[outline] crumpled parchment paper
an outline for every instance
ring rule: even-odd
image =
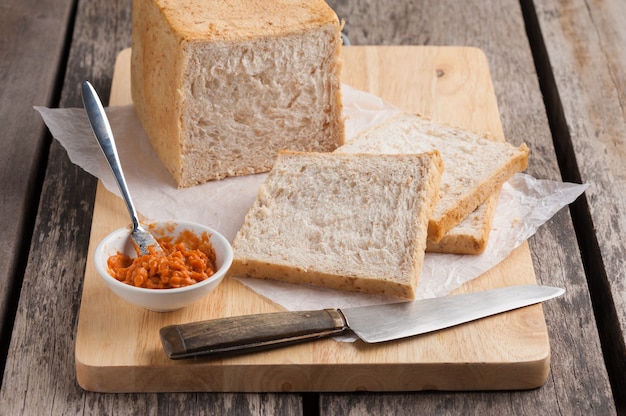
[[[243,222],[245,215],[256,197],[258,187],[264,181],[266,174],[230,178],[185,189],[178,189],[170,174],[159,160],[134,112],[133,106],[107,107],[108,114],[129,188],[138,211],[148,218],[188,220],[206,224],[218,230],[232,241]],[[515,248],[535,233],[537,229],[563,207],[575,200],[589,186],[536,179],[526,174],[517,174],[502,189],[487,250],[482,255],[459,255],[427,253],[419,282],[417,299],[443,296],[498,264]],[[42,116],[53,136],[67,151],[71,161],[103,181],[106,188],[119,196],[119,190],[94,136],[83,108],[55,109],[34,107]],[[331,290],[257,279],[238,279],[255,291],[289,310],[301,310],[358,306],[398,301],[387,297]],[[343,85],[343,94],[347,141],[360,131],[375,125],[400,111],[376,96]]]

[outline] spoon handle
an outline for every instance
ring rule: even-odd
[[[121,166],[119,157],[110,125],[100,99],[92,85],[86,80],[82,85],[82,95],[83,103],[92,127],[95,136],[109,164],[113,174],[117,182],[133,223],[133,229],[139,228],[139,223],[138,216],[130,195]]]

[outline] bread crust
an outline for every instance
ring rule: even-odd
[[[428,239],[436,243],[440,242],[443,238],[445,234],[451,230],[483,203],[492,195],[498,192],[503,184],[515,174],[526,169],[528,165],[529,148],[525,144],[521,144],[518,148],[518,152],[495,170],[490,177],[475,185],[474,191],[460,199],[443,215],[439,217],[430,219],[428,231]]]
[[[440,241],[436,243],[431,240],[427,240],[426,252],[454,254],[479,254],[484,252],[488,244],[493,218],[499,197],[499,192],[496,192],[464,219],[456,226],[446,233]]]
[[[233,243],[234,259],[230,273],[235,276],[280,280],[288,282],[328,287],[336,289],[382,294],[403,298],[414,298],[424,259],[428,220],[439,197],[439,185],[444,166],[438,152],[415,155],[320,154],[316,153],[282,152],[260,191]]]
[[[368,277],[360,275],[338,275],[333,273],[301,268],[294,264],[279,263],[250,259],[242,257],[235,259],[229,273],[235,276],[284,281],[290,283],[324,287],[338,290],[363,292],[386,295],[401,298],[415,298],[415,289],[411,284],[401,283],[396,281],[375,276]]]
[[[285,0],[268,3],[261,0],[234,1],[228,8],[219,0],[133,0],[133,19],[131,73],[131,91],[137,115],[160,158],[180,187],[187,187],[213,180],[269,171],[279,150],[330,151],[343,144],[345,135],[340,80],[341,22],[323,0]]]
[[[443,242],[446,235],[469,216],[474,216],[473,212],[482,204],[488,201],[492,195],[498,194],[502,184],[514,174],[525,169],[528,164],[529,148],[524,144],[516,147],[504,142],[493,141],[488,136],[436,122],[419,115],[401,113],[386,121],[359,134],[345,145],[337,149],[336,152],[399,153],[411,153],[436,149],[440,150],[447,169],[442,180],[441,201],[429,223],[428,234],[428,251],[477,254],[485,249],[493,214],[493,206],[481,208],[471,225],[472,229],[470,234],[454,233]],[[495,204],[496,195],[489,204]]]

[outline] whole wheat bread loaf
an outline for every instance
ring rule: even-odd
[[[336,289],[377,293],[406,298],[413,298],[422,266],[425,250],[428,220],[438,199],[440,180],[443,168],[438,151],[416,155],[377,155],[281,152],[276,163],[258,192],[258,195],[233,243],[234,259],[230,273],[235,276],[273,279],[296,283],[324,286]]]
[[[384,122],[359,134],[334,152],[349,153],[363,153],[392,154],[425,152],[438,150],[443,158],[445,169],[441,183],[441,198],[429,222],[428,239],[434,243],[440,243],[446,234],[465,219],[472,221],[477,218],[468,216],[490,197],[498,192],[502,184],[514,174],[527,168],[529,151],[528,147],[523,144],[517,147],[505,142],[497,142],[489,139],[483,135],[473,133],[469,131],[435,122],[427,118],[411,114],[401,113]],[[472,229],[476,229],[476,224],[467,224]]]
[[[229,2],[217,0],[133,0],[131,78],[132,96],[137,115],[159,156],[181,188],[221,178],[269,171],[279,150],[332,151],[344,142],[340,80],[341,23],[334,12],[323,0],[244,0]]]

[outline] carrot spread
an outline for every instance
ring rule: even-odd
[[[127,284],[138,287],[160,289],[176,288],[188,286],[204,280],[212,276],[216,270],[215,252],[207,233],[198,236],[186,229],[174,240],[168,236],[156,238],[165,253],[159,254],[150,249],[150,254],[142,255],[132,258],[120,252],[109,257],[107,263],[110,274],[118,280]]]

